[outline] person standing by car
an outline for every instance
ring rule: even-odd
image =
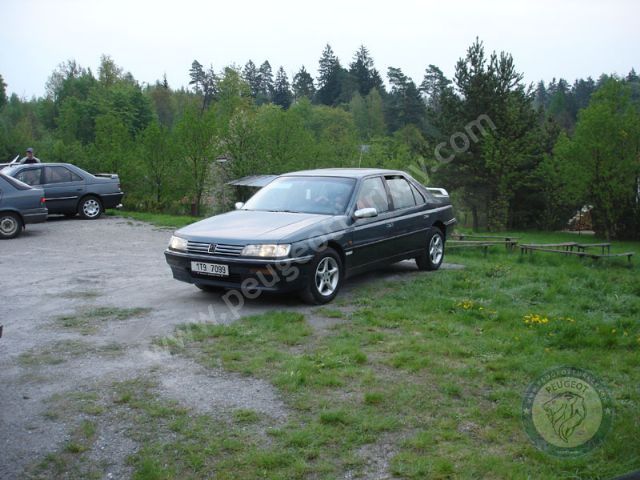
[[[39,159],[33,155],[33,148],[29,147],[26,151],[26,156],[21,159],[19,163],[24,164],[26,164],[41,163]]]

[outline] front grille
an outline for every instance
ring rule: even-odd
[[[239,257],[244,247],[243,245],[236,245],[217,243],[206,243],[202,242],[188,241],[187,250],[190,253],[221,256],[235,257]]]

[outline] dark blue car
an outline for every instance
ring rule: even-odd
[[[345,278],[383,265],[414,258],[419,269],[436,270],[442,264],[446,236],[456,220],[446,191],[439,189],[427,189],[404,172],[378,169],[324,169],[291,173],[279,176],[234,211],[206,219],[176,231],[164,255],[176,279],[194,284],[202,290],[239,289],[249,298],[262,291],[284,292],[298,290],[307,302],[319,304],[329,302],[336,296]]]
[[[78,214],[85,219],[98,219],[105,209],[118,207],[124,195],[121,189],[118,175],[112,174],[93,175],[72,164],[61,163],[11,164],[0,171],[31,186],[39,187],[43,189],[50,214],[64,214],[68,216],[74,216]]]
[[[8,239],[17,237],[27,224],[37,223],[46,221],[48,212],[45,204],[44,191],[39,188],[33,188],[26,184],[13,178],[7,176],[0,172],[0,239]]]

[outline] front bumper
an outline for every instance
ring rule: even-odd
[[[43,207],[43,208],[32,209],[25,211],[21,212],[24,220],[25,225],[27,224],[31,224],[45,222],[48,217],[48,209]]]
[[[252,258],[213,256],[215,255],[201,255],[184,252],[179,252],[167,249],[164,253],[175,279],[188,283],[219,287],[252,291],[283,292],[288,292],[302,289],[307,285],[309,265],[313,255],[303,257],[274,260],[268,260]],[[191,261],[229,265],[229,275],[224,277],[196,273],[191,270]]]

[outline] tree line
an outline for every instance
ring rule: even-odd
[[[151,85],[142,85],[107,56],[102,56],[97,74],[71,60],[60,65],[47,80],[45,96],[28,100],[6,95],[6,86],[0,75],[0,160],[8,160],[32,145],[46,161],[70,162],[94,172],[116,172],[121,177],[128,208],[179,213],[211,213],[229,208],[235,197],[225,182],[245,175],[279,173],[307,168],[364,166],[406,169],[422,182],[449,188],[460,216],[476,229],[561,229],[581,205],[592,204],[595,228],[606,237],[640,238],[640,80],[633,69],[626,77],[607,75],[568,82],[562,78],[527,86],[510,53],[487,52],[478,38],[456,63],[453,77],[448,79],[436,65],[428,65],[419,85],[397,67],[388,67],[385,83],[365,45],[360,47],[345,66],[328,44],[320,55],[316,79],[302,66],[290,80],[282,65],[274,72],[269,60],[216,70],[193,60],[188,87],[171,88],[166,76]]]

